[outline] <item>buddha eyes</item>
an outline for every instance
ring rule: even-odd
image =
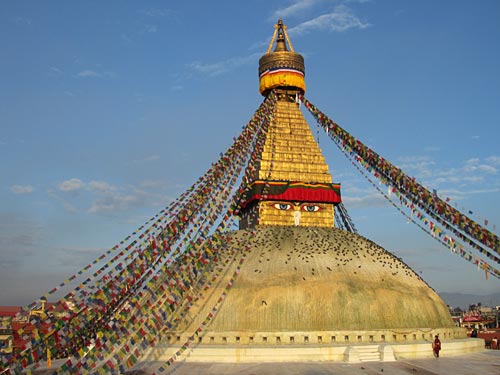
[[[304,204],[300,206],[300,210],[308,212],[316,212],[321,210],[321,207],[317,205]],[[279,210],[290,210],[294,209],[292,204],[282,203],[276,203],[272,205],[274,206],[273,207]]]
[[[315,212],[320,210],[321,208],[319,206],[315,205],[302,205],[301,208],[304,211],[311,212]]]
[[[290,204],[275,203],[274,206],[276,209],[281,210],[288,210],[292,209],[292,205]]]

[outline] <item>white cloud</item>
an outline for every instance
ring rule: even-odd
[[[291,17],[301,13],[305,10],[314,6],[319,0],[300,0],[295,2],[291,5],[287,7],[274,11],[271,17],[271,19],[275,21],[280,18],[284,19],[285,18]]]
[[[83,70],[77,74],[77,76],[82,77],[101,77],[101,74],[92,70]]]
[[[121,40],[126,44],[130,44],[134,42],[134,40],[128,35],[124,33],[123,32],[120,36]]]
[[[338,32],[342,32],[352,28],[363,29],[368,27],[371,25],[362,21],[352,13],[351,9],[344,5],[339,5],[335,7],[334,12],[330,13],[324,14],[308,21],[306,21],[288,30],[289,35],[301,35],[313,30],[320,30]]]
[[[474,172],[478,171],[487,173],[492,174],[496,174],[498,170],[494,167],[489,165],[484,164],[480,164],[480,159],[476,158],[466,160],[465,164],[464,168],[463,168],[465,172]]]
[[[467,194],[487,194],[500,192],[500,189],[498,188],[493,188],[491,189],[481,189],[473,190],[465,192]]]
[[[104,196],[99,198],[94,202],[88,210],[89,213],[107,213],[119,211],[122,211],[139,202],[139,198],[132,194],[108,194]]]
[[[249,51],[253,50],[257,50],[261,51],[263,50],[267,50],[268,44],[269,46],[270,39],[268,40],[264,40],[257,42],[253,43],[248,49]]]
[[[65,73],[60,69],[56,67],[51,67],[50,70],[50,75],[53,76],[59,76]]]
[[[498,172],[497,168],[487,165],[483,164],[478,166],[477,165],[477,169],[483,172],[485,172],[491,174],[495,174]]]
[[[450,204],[455,204],[456,207],[457,202],[467,199],[467,197],[485,194],[491,194],[500,192],[500,188],[492,188],[490,189],[475,189],[471,190],[461,189],[462,190],[454,189],[440,190],[438,194],[442,199],[449,198],[451,200]],[[453,185],[456,186],[456,184]]]
[[[164,9],[153,8],[149,8],[151,9],[142,10],[141,12],[146,15],[150,17],[164,17],[173,14],[173,12],[172,10],[163,8]]]
[[[76,207],[64,200],[61,200],[66,211],[71,212],[69,213],[74,213],[78,212],[78,209]]]
[[[444,177],[439,177],[433,180],[432,186],[438,186],[438,184],[449,183],[457,184],[458,183],[476,183],[483,182],[484,178],[479,176],[475,176],[465,177],[460,174],[461,173],[455,174],[447,174],[445,171],[440,174]]]
[[[66,199],[59,195],[53,190],[52,189],[48,189],[47,192],[48,195],[52,197],[61,202],[65,210],[71,213],[74,213],[78,212],[78,209],[67,201]]]
[[[358,197],[353,197],[343,196],[342,199],[343,202],[348,209],[357,208],[368,208],[385,207],[389,204],[382,194],[377,193],[367,195]]]
[[[62,182],[58,185],[59,190],[67,192],[72,191],[76,191],[81,189],[84,187],[84,183],[79,179],[77,178],[73,178]]]
[[[171,91],[179,91],[183,90],[184,87],[181,85],[175,85],[170,87]]]
[[[88,184],[88,188],[93,191],[96,191],[104,193],[108,193],[112,192],[116,190],[116,188],[109,184],[110,183],[99,181],[92,181]]]
[[[401,163],[399,166],[402,170],[407,172],[410,171],[415,171],[411,174],[415,174],[419,176],[419,178],[427,178],[433,175],[433,171],[430,167],[434,166],[436,163],[426,156],[410,156],[408,157],[403,157],[398,159]]]
[[[30,185],[15,185],[11,186],[11,192],[13,192],[15,194],[29,194],[33,192],[34,191],[34,187]]]
[[[354,196],[365,195],[368,193],[372,193],[373,191],[371,188],[369,189],[353,185],[352,181],[349,185],[347,182],[342,184],[342,193],[345,194],[347,193],[350,196]]]
[[[486,158],[486,161],[489,163],[496,165],[500,165],[500,157],[498,156],[493,156]]]
[[[478,158],[472,158],[467,160],[464,162],[468,165],[476,164],[481,160]]]
[[[30,25],[32,24],[32,20],[30,18],[22,17],[17,17],[15,18],[14,19],[14,23],[18,25]]]
[[[255,53],[247,56],[231,58],[223,61],[210,64],[207,64],[199,62],[195,62],[191,63],[188,67],[197,72],[205,74],[212,77],[217,76],[221,74],[235,69],[241,66],[255,63],[261,55],[261,53]]]
[[[57,186],[57,191],[49,189],[48,194],[59,201],[67,211],[72,213],[79,212],[86,212],[92,214],[122,212],[136,206],[157,206],[164,204],[165,196],[155,192],[155,190],[163,190],[163,183],[148,180],[139,185],[143,188],[147,188],[147,191],[133,185],[121,186],[116,186],[104,181],[93,180],[89,182],[85,182],[77,178],[73,178],[62,182]],[[156,160],[157,156],[153,155],[148,158]],[[63,193],[73,193],[68,195]]]
[[[462,187],[472,184],[485,183],[489,176],[494,176],[498,175],[498,167],[500,164],[500,157],[494,156],[489,157],[483,160],[478,158],[472,158],[465,161],[462,166],[445,169],[436,168],[437,164],[431,157],[425,156],[411,156],[398,158],[398,167],[402,169],[408,176],[414,176],[419,180],[426,179],[425,184],[434,188],[440,187],[447,184],[458,184]]]
[[[98,72],[94,70],[87,69],[77,73],[78,78],[79,77],[86,78],[112,78],[116,76],[115,72],[110,71]]]

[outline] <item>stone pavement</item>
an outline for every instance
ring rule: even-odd
[[[376,374],[389,375],[406,375],[410,374],[421,375],[468,375],[475,374],[500,375],[500,350],[486,350],[482,352],[450,357],[442,357],[438,359],[426,359],[404,360],[393,362],[371,362],[355,363],[323,362],[288,363],[242,363],[238,364],[230,363],[196,363],[190,362],[176,363],[166,371],[158,373],[156,364],[152,363],[142,370],[128,371],[128,375],[163,374],[188,375],[271,375],[281,374],[294,375],[372,375]]]

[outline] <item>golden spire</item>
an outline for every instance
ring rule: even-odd
[[[340,203],[340,185],[332,182],[332,177],[318,144],[300,109],[296,94],[305,92],[304,73],[304,61],[302,56],[294,51],[287,34],[285,26],[280,19],[276,25],[267,53],[259,60],[260,86],[260,93],[265,95],[273,89],[277,96],[273,117],[268,130],[258,166],[256,179],[250,183],[245,192],[241,212],[240,228],[254,227],[258,225],[307,226],[334,227],[334,205]],[[270,52],[275,42],[275,51]]]
[[[260,58],[259,63],[260,93],[265,96],[272,88],[282,88],[295,90],[305,93],[305,83],[304,79],[305,71],[304,59],[301,55],[295,52],[292,45],[285,26],[280,18],[277,23],[266,53]],[[274,42],[276,42],[275,50],[271,52]]]

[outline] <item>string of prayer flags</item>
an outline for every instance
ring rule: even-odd
[[[80,373],[82,369],[96,373],[112,373],[134,365],[145,350],[156,345],[164,335],[184,317],[191,306],[217,283],[222,270],[243,260],[237,259],[235,250],[223,256],[225,238],[223,234],[230,224],[234,208],[243,188],[236,185],[238,181],[248,181],[247,174],[255,173],[277,97],[272,92],[263,102],[231,146],[197,181],[168,206],[123,240],[44,295],[45,299],[71,284],[77,285],[56,303],[54,309],[63,313],[48,312],[46,319],[32,320],[32,324],[39,330],[43,326],[47,334],[33,337],[26,350],[2,361],[1,369],[8,368],[15,373],[25,371],[27,367],[37,368],[46,344],[54,358],[70,356],[55,372],[60,373]],[[25,311],[33,309],[39,302],[35,301],[26,307]],[[231,279],[224,287],[229,288],[235,280]],[[189,345],[183,345],[180,350],[185,350]],[[112,252],[114,257],[105,261]],[[223,298],[228,293],[225,288]]]
[[[500,255],[500,241],[499,237],[444,201],[421,185],[415,179],[408,176],[401,170],[372,150],[331,120],[316,107],[301,95],[300,98],[306,107],[331,138],[335,139],[347,149],[353,152],[367,164],[371,166],[384,180],[390,181],[391,185],[393,186],[417,205],[428,212],[432,212],[440,216],[445,220],[451,223],[473,240],[483,244],[494,252]]]
[[[374,158],[376,154],[350,135],[344,130],[330,120],[304,98],[307,107],[329,134],[334,142],[360,173],[401,213],[406,216],[409,222],[413,222],[432,237],[451,249],[453,253],[458,254],[464,259],[485,270],[486,274],[491,274],[500,279],[500,271],[485,261],[468,252],[458,240],[474,249],[496,263],[500,263],[500,258],[491,251],[485,248],[464,233],[462,225],[456,226],[441,215],[439,210],[435,210],[427,201],[423,204],[406,190],[401,188],[401,184],[386,174],[380,172],[378,168],[369,162],[369,158]],[[359,165],[378,179],[379,183],[387,186],[387,193],[378,187],[364,172]],[[392,193],[399,199],[399,203],[407,207],[411,213],[411,217],[402,211],[391,199]],[[414,215],[422,222],[424,226],[419,225],[414,219]],[[426,215],[430,216],[434,220],[429,220]],[[360,151],[350,146],[355,145]],[[368,154],[368,159],[363,156]],[[398,170],[399,175],[403,172]],[[390,164],[385,160],[384,163]]]

